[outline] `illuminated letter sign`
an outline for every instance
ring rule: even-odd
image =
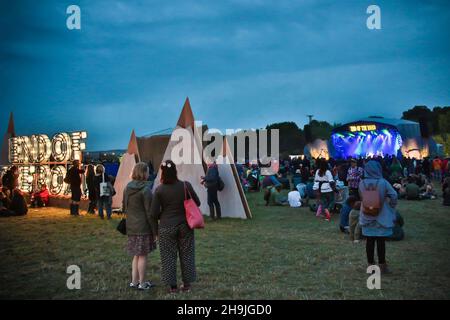
[[[9,160],[12,165],[18,166],[19,170],[19,188],[26,192],[31,192],[46,183],[51,194],[62,195],[67,193],[68,186],[63,181],[66,174],[68,165],[74,160],[81,160],[82,151],[86,148],[84,140],[87,138],[87,133],[83,131],[78,132],[66,133],[56,133],[50,141],[48,135],[42,134],[29,136],[21,136],[10,138],[9,143]]]
[[[377,130],[377,129],[376,125],[375,125],[369,124],[371,125],[353,125],[349,127],[350,131],[353,132],[373,131]]]

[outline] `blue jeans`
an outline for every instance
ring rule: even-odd
[[[101,196],[103,197],[99,197],[97,205],[98,205],[98,208],[99,216],[102,217],[104,216],[103,211],[103,209],[106,209],[107,217],[110,218],[112,213],[112,197],[106,196]]]

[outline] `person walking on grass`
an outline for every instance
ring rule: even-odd
[[[109,177],[105,173],[105,169],[103,165],[100,164],[96,166],[95,172],[96,174],[94,179],[95,195],[97,202],[98,211],[100,219],[104,219],[104,215],[103,211],[105,208],[107,215],[107,219],[110,220],[112,213],[112,198],[114,194],[114,190],[111,183]]]
[[[72,166],[67,173],[66,180],[64,181],[70,185],[71,193],[70,215],[79,216],[79,203],[81,200],[82,191],[81,190],[81,174],[84,174],[84,170],[80,169],[80,160],[74,160]]]
[[[328,165],[326,159],[320,159],[318,165],[319,169],[316,171],[315,176],[314,182],[313,189],[317,194],[318,200],[318,209],[316,215],[318,217],[322,216],[325,212],[325,220],[329,222],[331,218],[330,211],[334,204],[335,181],[330,170],[328,170]]]
[[[151,282],[146,280],[147,255],[152,251],[156,249],[156,233],[152,233],[152,229],[150,215],[150,210],[152,199],[151,182],[148,181],[149,173],[147,164],[143,162],[139,162],[134,167],[132,173],[132,181],[128,183],[125,189],[123,199],[123,212],[127,215],[126,224],[126,229],[128,238],[127,245],[127,253],[133,257],[132,264],[132,271],[130,288],[142,290],[148,290],[154,286]]]
[[[385,246],[386,238],[392,236],[395,218],[395,207],[397,203],[397,193],[388,181],[383,178],[382,173],[382,168],[379,162],[371,160],[367,163],[364,170],[364,180],[360,181],[359,192],[362,201],[360,213],[359,222],[362,229],[362,233],[366,238],[366,252],[368,264],[375,265],[375,244],[377,248],[378,263],[382,273],[389,273],[386,260],[386,251]]]
[[[185,292],[191,290],[191,283],[196,280],[195,251],[194,230],[189,227],[187,223],[184,205],[184,200],[189,198],[193,199],[197,206],[200,206],[200,201],[191,184],[186,181],[180,181],[177,176],[177,172],[176,165],[170,159],[161,163],[161,183],[156,189],[154,193],[151,209],[151,213],[153,232],[155,234],[159,233],[159,239],[161,262],[162,267],[161,272],[162,280],[169,288],[169,293],[175,293],[178,291],[177,278],[177,257],[179,254],[183,285],[180,289]]]

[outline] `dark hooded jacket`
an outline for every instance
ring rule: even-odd
[[[126,223],[127,235],[151,235],[152,231],[150,215],[150,210],[152,199],[151,183],[147,181],[139,181],[133,180],[128,183],[124,192],[123,203],[123,210],[127,216]]]
[[[379,162],[371,160],[365,165],[364,172],[364,180],[361,181],[359,185],[359,192],[362,199],[363,194],[364,186],[370,184],[376,184],[378,181],[377,189],[383,202],[381,210],[378,216],[373,217],[364,214],[363,210],[363,206],[361,206],[361,212],[359,221],[361,226],[365,226],[376,220],[381,225],[386,228],[390,228],[394,226],[395,216],[395,211],[394,209],[397,203],[397,193],[388,181],[383,178],[382,173],[382,168]]]

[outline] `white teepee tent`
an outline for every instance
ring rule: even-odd
[[[176,163],[178,178],[182,181],[186,181],[190,182],[194,190],[198,196],[201,202],[200,209],[204,215],[210,211],[207,202],[207,195],[206,190],[201,183],[201,177],[205,175],[205,170],[202,161],[202,147],[201,142],[196,133],[195,126],[195,122],[190,104],[188,98],[187,98],[184,105],[176,127],[174,131],[178,129],[186,129],[186,132],[189,136],[191,143],[191,154],[192,158],[190,164],[182,163]],[[164,154],[163,161],[166,160],[172,159],[172,153],[174,149],[178,144],[178,138],[174,137],[174,132],[172,132],[171,138]],[[153,190],[156,190],[160,183],[161,170],[159,169],[154,183]],[[200,163],[194,163],[193,158],[200,159]]]
[[[121,161],[114,185],[116,193],[113,197],[112,202],[112,208],[122,208],[123,193],[127,184],[131,181],[131,177],[132,171],[139,158],[139,154],[137,144],[137,142],[134,130],[133,129],[130,139],[127,151],[123,156]]]

